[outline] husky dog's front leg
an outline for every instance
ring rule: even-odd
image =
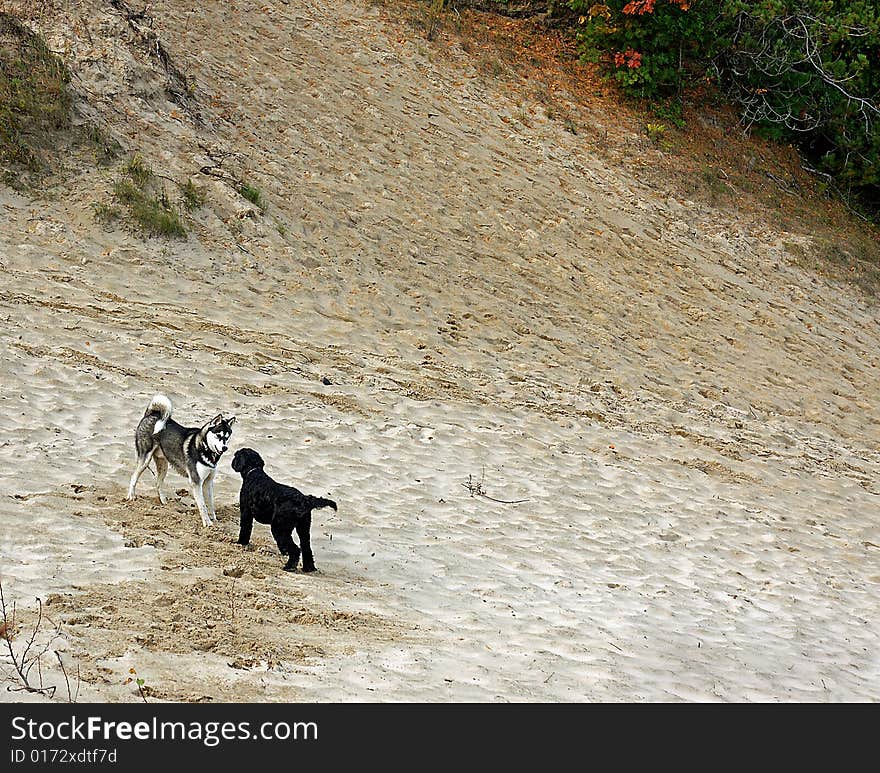
[[[203,522],[203,526],[211,526],[213,523],[208,512],[205,500],[203,488],[204,483],[201,478],[196,478],[192,483],[192,487],[193,495]]]
[[[204,481],[203,487],[207,510],[209,514],[215,521],[219,519],[215,511],[213,492],[213,486],[215,473],[213,470]]]

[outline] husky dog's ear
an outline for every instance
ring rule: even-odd
[[[208,422],[207,422],[206,426],[213,427],[219,425],[223,420],[222,414],[218,414],[218,415]]]
[[[232,416],[234,417],[230,417],[227,421],[227,424],[231,427],[235,422],[236,421],[236,417]]]

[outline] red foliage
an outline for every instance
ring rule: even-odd
[[[622,12],[627,15],[639,15],[650,14],[654,12],[657,0],[631,0],[623,7]],[[670,3],[675,5],[683,11],[687,11],[691,6],[691,0],[669,0]]]
[[[623,7],[622,12],[628,15],[641,15],[653,13],[656,4],[656,0],[632,0]]]
[[[614,55],[614,63],[616,67],[626,66],[631,69],[638,69],[642,63],[642,54],[632,49],[628,49],[624,52],[616,52]]]

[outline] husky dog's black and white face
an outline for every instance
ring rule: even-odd
[[[232,426],[235,421],[235,417],[231,417],[227,420],[218,414],[215,418],[210,421],[206,426],[205,440],[210,450],[218,456],[228,450],[228,443],[232,433]]]

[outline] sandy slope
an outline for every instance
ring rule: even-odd
[[[466,56],[440,51],[386,23],[381,7],[294,1],[258,3],[151,3],[157,33],[195,83],[200,121],[166,99],[163,76],[125,23],[98,2],[67,2],[70,17],[33,20],[75,68],[94,116],[165,175],[207,183],[210,198],[186,242],[162,242],[95,225],[91,207],[107,195],[114,171],[82,169],[73,185],[40,202],[0,189],[0,294],[3,416],[0,437],[2,583],[6,596],[25,604],[40,595],[52,620],[64,623],[66,661],[80,663],[84,695],[104,700],[139,700],[126,678],[134,666],[156,700],[862,701],[880,699],[878,364],[877,307],[794,266],[788,248],[809,244],[809,234],[778,233],[672,196],[639,180],[638,170],[609,166],[540,109],[471,67]],[[235,546],[238,479],[224,458],[216,492],[223,520],[206,532],[178,476],[168,480],[184,493],[162,508],[144,476],[136,504],[123,501],[133,456],[132,430],[153,391],[169,393],[178,419],[193,424],[223,410],[239,417],[233,444],[259,448],[275,477],[339,501],[339,513],[316,511],[313,539],[318,575],[285,575],[266,528],[257,531],[251,552]],[[225,168],[262,189],[269,204],[261,213],[223,183],[197,174],[219,149],[229,153]],[[610,115],[582,113],[587,132],[626,131]]]

